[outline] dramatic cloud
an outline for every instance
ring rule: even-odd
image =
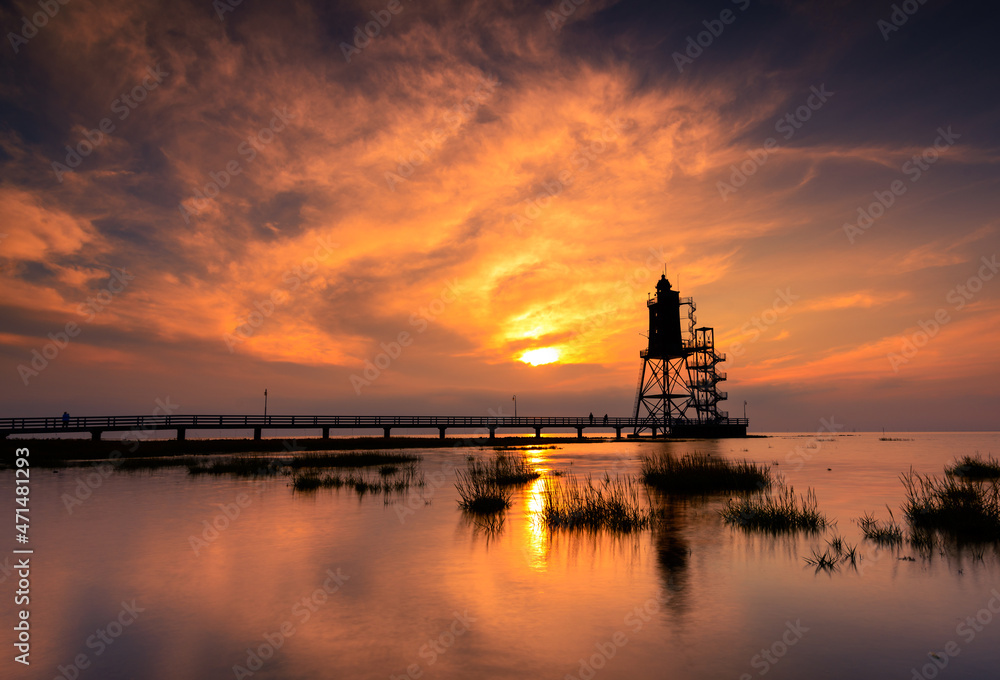
[[[266,384],[278,412],[479,414],[518,401],[536,414],[590,411],[629,415],[646,320],[645,299],[662,272],[697,304],[698,323],[716,327],[734,412],[749,400],[756,429],[810,429],[833,412],[851,428],[996,428],[1000,279],[989,265],[997,257],[998,92],[990,32],[996,12],[961,2],[928,3],[887,39],[878,24],[892,9],[859,2],[801,3],[740,0],[729,3],[553,2],[244,3],[72,2],[33,32],[24,28],[39,6],[23,1],[4,11],[3,125],[0,129],[0,279],[4,292],[0,353],[6,376],[4,415],[152,411],[154,399],[168,395],[187,412],[240,412],[255,409]],[[56,340],[74,322],[80,331],[61,347]]]

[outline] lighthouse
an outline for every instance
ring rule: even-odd
[[[632,436],[642,436],[647,432],[652,436],[735,437],[746,435],[747,419],[729,419],[728,413],[719,409],[719,403],[727,399],[727,393],[719,390],[719,383],[726,380],[726,374],[718,370],[718,365],[725,361],[725,355],[717,352],[714,345],[714,328],[697,325],[695,313],[696,307],[692,298],[682,298],[663,274],[647,302],[649,321],[647,346],[639,352],[642,362],[634,407],[635,428]]]

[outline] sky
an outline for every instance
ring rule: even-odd
[[[933,0],[907,2],[718,0],[714,2],[372,0],[333,2],[38,0],[3,4],[0,85],[0,416],[148,414],[166,400],[181,413],[261,413],[266,387],[269,414],[511,415],[516,394],[518,415],[631,415],[647,319],[645,302],[661,273],[697,304],[697,324],[714,327],[732,416],[749,414],[751,431],[1000,430],[999,273],[1000,87],[995,34],[1000,8],[982,2]]]

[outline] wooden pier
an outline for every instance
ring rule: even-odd
[[[329,438],[331,430],[360,429],[381,430],[387,439],[393,429],[416,429],[437,430],[443,440],[448,429],[474,430],[493,439],[498,429],[534,429],[537,438],[545,428],[576,429],[578,438],[583,438],[585,430],[614,431],[617,438],[621,438],[623,430],[634,431],[638,419],[629,417],[596,417],[428,416],[233,415],[147,415],[143,416],[72,416],[65,420],[59,417],[0,418],[0,437],[5,439],[12,435],[72,433],[90,433],[93,440],[100,440],[104,432],[133,432],[145,439],[152,431],[175,431],[177,440],[184,440],[188,430],[253,430],[254,440],[261,440],[264,430],[318,430],[323,438]],[[690,422],[676,423],[678,432],[683,431],[685,436],[695,436],[699,427],[706,427],[705,437],[738,437],[746,435],[747,419],[729,418],[724,422],[708,424]],[[670,431],[669,423],[659,434]],[[648,428],[648,419],[642,423]]]

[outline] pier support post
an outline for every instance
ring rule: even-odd
[[[184,441],[186,438],[186,430],[183,428],[177,428],[177,441]]]
[[[262,438],[262,428],[257,427],[259,428],[254,428],[254,440],[259,442]]]
[[[446,428],[442,426],[439,426],[439,431],[440,439],[445,439],[446,437]]]
[[[390,438],[391,427],[383,427],[384,434],[384,438]]]
[[[322,437],[324,440],[329,439],[329,435],[330,429],[329,427],[326,427],[322,428]]]
[[[93,442],[94,441],[100,441],[102,433],[102,430],[100,430],[94,429],[96,430],[91,430],[91,434]]]
[[[541,427],[535,427],[535,437],[540,439],[541,435]]]
[[[622,428],[620,427],[616,427],[616,437],[617,439],[621,439],[621,434]]]
[[[490,426],[489,429],[489,439],[491,440],[495,439],[496,427],[497,426]]]
[[[577,427],[578,434],[578,438],[583,438],[583,427]]]

